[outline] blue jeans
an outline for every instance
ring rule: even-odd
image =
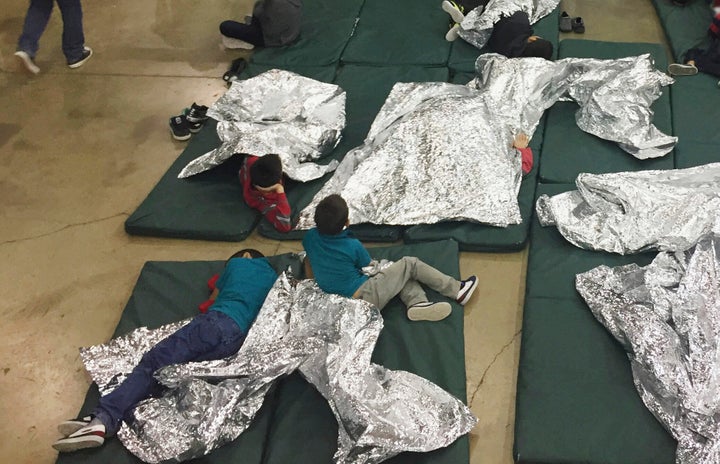
[[[84,38],[82,18],[82,9],[80,0],[56,0],[61,11],[63,23],[62,50],[68,62],[74,62],[81,58],[84,50]],[[33,60],[39,48],[39,40],[46,28],[52,11],[54,0],[31,0],[25,19],[23,31],[18,41],[17,50],[26,52]]]
[[[140,362],[120,385],[108,395],[102,397],[92,414],[98,418],[106,427],[106,436],[112,436],[120,429],[122,419],[132,422],[131,411],[138,402],[161,391],[161,387],[152,375],[156,370],[169,365],[197,361],[221,359],[236,354],[245,339],[245,335],[235,321],[224,313],[211,310],[207,313],[198,315],[188,324],[157,344],[143,356]]]

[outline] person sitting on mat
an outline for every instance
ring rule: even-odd
[[[302,8],[302,0],[260,0],[255,3],[252,16],[244,23],[231,20],[223,21],[219,26],[223,44],[227,48],[252,50],[255,46],[265,47],[279,47],[287,45],[296,40],[300,33],[300,27]]]
[[[668,73],[673,76],[696,75],[699,71],[716,77],[720,77],[720,1],[714,1],[713,6],[714,16],[708,31],[711,41],[710,46],[706,49],[692,48],[685,53],[684,59],[684,63],[673,63],[668,66]]]
[[[524,12],[519,11],[509,16],[504,16],[495,24],[487,45],[489,49],[493,52],[501,54],[509,58],[522,57],[540,57],[549,60],[552,58],[553,48],[553,44],[547,40],[533,34],[534,32],[530,24],[528,15]]]
[[[349,210],[345,201],[340,195],[334,194],[323,199],[318,205],[314,214],[316,226],[305,234],[303,245],[306,252],[305,265],[306,276],[314,279],[323,291],[349,297],[362,299],[382,310],[392,298],[398,295],[407,308],[407,317],[414,321],[424,320],[433,321],[441,320],[450,315],[452,306],[446,302],[430,302],[420,284],[424,284],[443,295],[454,299],[463,306],[468,301],[479,283],[475,275],[461,282],[444,274],[415,257],[404,257],[370,278],[361,269],[370,264],[371,258],[364,246],[347,230]]]
[[[245,202],[251,207],[261,212],[266,219],[272,224],[277,231],[285,233],[291,231],[291,209],[284,190],[282,164],[280,158],[277,154],[267,154],[261,157],[247,155],[239,172],[240,181],[243,186],[243,194]]]
[[[61,452],[69,452],[104,445],[105,439],[115,435],[120,428],[122,420],[132,423],[132,411],[137,403],[156,393],[162,388],[152,375],[160,368],[174,364],[221,359],[234,355],[238,352],[268,293],[277,279],[277,274],[260,252],[253,249],[244,249],[230,257],[221,276],[216,284],[214,303],[207,312],[195,316],[189,323],[159,342],[144,355],[139,363],[121,384],[110,393],[100,398],[99,403],[89,416],[63,422],[57,426],[63,437],[54,443],[52,447]]]

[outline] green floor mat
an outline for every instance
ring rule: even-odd
[[[720,90],[718,86],[718,78],[702,73],[695,76],[683,77],[678,77],[673,85],[671,98],[674,133],[679,139],[675,152],[675,162],[677,168],[683,168],[720,161],[720,133],[714,120],[707,115],[716,114],[720,105]]]
[[[253,54],[251,61],[258,64],[269,64],[283,69],[288,66],[328,65],[337,63],[351,36],[355,27],[357,17],[365,0],[313,0],[304,2],[300,36],[297,41],[287,46],[276,48],[270,47],[257,49]]]
[[[600,173],[674,168],[674,152],[659,158],[640,160],[625,152],[615,143],[581,131],[576,125],[575,116],[578,106],[575,102],[557,102],[547,113],[547,119],[541,156],[540,177],[541,182],[572,183],[580,172]],[[654,59],[657,68],[664,70],[667,66],[667,60],[663,47],[657,44],[601,42],[569,39],[560,43],[559,58],[573,57],[611,59],[650,53]],[[651,106],[655,113],[653,121],[657,128],[667,134],[672,134],[669,88],[665,88],[660,98]]]
[[[341,142],[331,155],[332,159],[340,159],[351,149],[361,145],[371,125],[393,86],[397,82],[405,82],[448,81],[448,68],[401,66],[384,66],[380,67],[353,65],[346,65],[339,68],[335,82],[347,92],[346,113],[347,123]],[[350,227],[357,238],[364,241],[391,242],[401,238],[404,227],[398,226],[381,226],[369,224],[355,224]],[[303,184],[295,183],[288,188],[287,195],[294,215],[298,214],[312,199],[332,174],[321,179]],[[262,221],[258,228],[259,233],[266,237],[278,240],[301,240],[305,231],[292,231],[286,234],[277,232],[268,222]]]
[[[224,261],[190,262],[147,262],[142,270],[113,336],[120,336],[138,327],[156,328],[162,325],[198,315],[198,304],[206,300],[209,294],[206,282],[209,278],[223,269]],[[261,464],[266,438],[272,416],[274,393],[268,395],[264,404],[250,428],[233,442],[202,458],[191,462],[203,464],[237,462]],[[57,464],[103,463],[122,464],[138,464],[142,462],[123,447],[119,440],[111,439],[102,447],[58,455]],[[93,383],[88,392],[78,418],[90,413],[99,400],[98,387]],[[288,254],[268,258],[276,270],[282,270],[292,264],[296,273],[300,271],[299,263]]]
[[[709,42],[707,32],[712,20],[712,12],[705,1],[691,1],[682,6],[675,5],[671,0],[652,0],[663,28],[676,60],[680,60],[686,51],[691,48],[698,47],[704,48]]]
[[[455,71],[475,73],[475,61],[480,54],[490,52],[486,47],[480,50],[460,38],[453,42],[448,62],[449,68]],[[553,59],[557,57],[557,53],[559,41],[558,23],[559,13],[559,8],[555,10],[532,26],[535,34],[544,38],[553,44]]]
[[[446,66],[451,44],[444,39],[447,30],[448,16],[440,7],[440,2],[409,0],[399,0],[390,2],[383,0],[365,0],[356,29],[341,57],[343,63],[386,65],[423,65]]]
[[[385,325],[377,344],[372,361],[391,369],[401,369],[426,377],[462,400],[466,399],[463,321],[462,308],[453,302],[453,314],[441,322],[411,322],[407,320],[403,306],[396,297],[383,311]],[[291,376],[279,386],[275,411],[270,431],[264,464],[330,464],[336,448],[337,425],[326,403],[313,387],[297,376]],[[396,260],[404,256],[416,256],[440,270],[457,278],[459,274],[457,244],[451,241],[445,241],[418,245],[368,249],[373,257]],[[421,463],[444,464],[460,464],[469,462],[469,440],[465,435],[448,447],[428,453],[405,453],[384,462],[390,464]],[[442,299],[430,290],[427,294],[431,300]]]

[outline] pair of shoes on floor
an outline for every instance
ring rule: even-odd
[[[72,61],[68,61],[67,64],[69,68],[73,69],[77,68],[81,66],[90,59],[93,54],[93,50],[89,47],[85,46],[82,55],[77,59]]]
[[[224,72],[223,79],[227,84],[229,86],[236,80],[240,79],[240,74],[244,71],[247,66],[247,61],[243,58],[239,58],[232,61],[230,67],[227,72]]]
[[[562,32],[566,32],[585,33],[585,25],[582,17],[570,17],[567,12],[563,11],[559,19],[559,30]]]
[[[248,42],[238,39],[226,36],[221,33],[221,41],[223,46],[228,49],[239,49],[250,50],[254,49],[254,45]]]
[[[439,321],[449,316],[452,310],[450,304],[446,302],[422,302],[411,306],[407,310],[407,318],[413,321]],[[477,277],[473,275],[467,279],[460,282],[460,287],[456,299],[457,303],[464,305],[468,302],[478,285],[478,281]]]
[[[175,140],[182,141],[188,140],[193,134],[199,132],[208,118],[207,113],[208,107],[204,105],[198,105],[194,102],[191,107],[184,109],[182,114],[170,118],[169,125],[172,136]]]
[[[687,76],[694,75],[698,73],[698,69],[695,65],[691,64],[672,63],[668,67],[668,73],[672,76]]]
[[[51,446],[59,452],[70,452],[88,448],[98,447],[104,444],[106,428],[100,421],[95,419],[91,416],[84,416],[86,417],[65,421],[58,425],[58,431],[62,434],[63,438],[59,439]]]

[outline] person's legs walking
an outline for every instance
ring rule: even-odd
[[[84,54],[85,48],[84,46],[85,42],[83,26],[83,18],[81,0],[57,0],[62,15],[63,23],[62,49],[68,63],[69,64],[75,63],[82,59]]]
[[[18,40],[15,55],[28,70],[36,75],[40,70],[34,62],[35,56],[39,48],[39,40],[46,28],[53,8],[53,0],[31,0],[27,12],[24,23],[23,30]]]

